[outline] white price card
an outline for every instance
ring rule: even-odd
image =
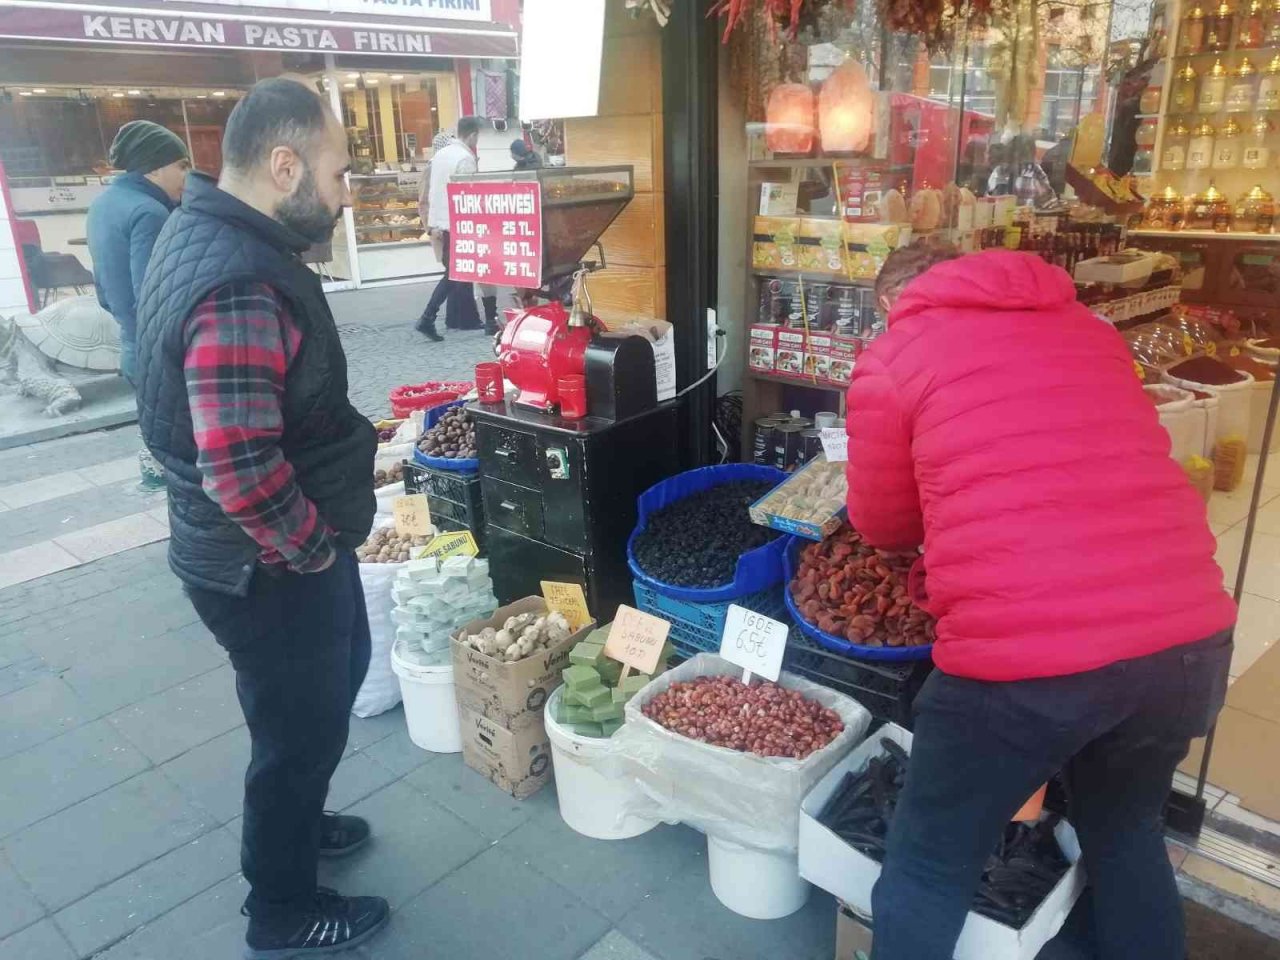
[[[719,653],[721,657],[744,669],[744,682],[750,683],[751,675],[757,674],[776,682],[780,674],[789,628],[783,623],[737,605],[729,605]]]
[[[848,458],[847,446],[848,438],[845,428],[841,427],[820,428],[820,440],[828,462],[846,462]]]

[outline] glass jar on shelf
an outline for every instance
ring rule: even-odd
[[[1152,196],[1143,212],[1142,226],[1147,229],[1160,230],[1177,230],[1181,228],[1184,219],[1185,199],[1171,186],[1167,186],[1164,190]]]
[[[1230,48],[1233,32],[1235,16],[1234,11],[1227,0],[1223,0],[1215,12],[1207,18],[1205,35],[1204,50],[1211,52],[1225,52]]]
[[[1271,157],[1271,151],[1267,143],[1268,138],[1274,128],[1270,120],[1264,117],[1260,117],[1254,121],[1242,152],[1242,166],[1248,169],[1265,169],[1270,165]]]
[[[1236,206],[1232,230],[1239,232],[1271,233],[1275,222],[1276,208],[1275,198],[1258,184],[1240,198]]]
[[[1190,113],[1195,110],[1198,99],[1198,74],[1189,62],[1174,77],[1168,108],[1170,113]]]
[[[1242,18],[1237,39],[1237,49],[1254,49],[1262,46],[1265,37],[1266,27],[1266,18],[1263,0],[1252,0]]]
[[[1219,232],[1229,231],[1232,219],[1232,205],[1211,180],[1206,190],[1192,199],[1188,206],[1185,227],[1189,230],[1213,230]]]
[[[1135,133],[1135,142],[1138,147],[1146,148],[1150,148],[1154,146],[1156,139],[1158,125],[1158,121],[1152,117],[1141,121]]]
[[[1226,111],[1237,113],[1250,111],[1254,108],[1259,84],[1259,74],[1257,69],[1246,55],[1237,68],[1232,72],[1232,78],[1227,91],[1225,105]]]
[[[1271,110],[1280,110],[1280,53],[1277,53],[1265,69],[1260,83],[1256,104],[1258,110],[1266,111]]]
[[[1264,37],[1263,46],[1280,46],[1280,0],[1273,0],[1267,18],[1266,32]]]
[[[1212,167],[1216,170],[1232,169],[1240,166],[1243,147],[1243,130],[1241,126],[1235,119],[1231,117],[1219,128],[1215,141]]]
[[[1179,171],[1186,167],[1187,157],[1187,150],[1190,131],[1185,122],[1177,119],[1173,124],[1167,134],[1163,152],[1160,159],[1160,170]]]
[[[1183,20],[1182,27],[1179,34],[1178,52],[1185,55],[1199,53],[1204,47],[1207,22],[1206,12],[1202,5],[1197,2],[1191,8]]]
[[[1198,112],[1205,114],[1217,113],[1224,105],[1229,77],[1229,72],[1219,58],[1200,84],[1198,103]]]
[[[1186,169],[1194,171],[1209,169],[1212,164],[1214,148],[1215,127],[1206,121],[1200,123],[1193,129],[1187,150]]]

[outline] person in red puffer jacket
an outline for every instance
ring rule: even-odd
[[[848,395],[848,521],[872,546],[891,551],[923,549],[926,609],[937,618],[936,669],[919,696],[910,771],[889,834],[884,873],[874,892],[874,960],[950,960],[984,864],[1013,813],[1049,778],[1063,771],[1092,887],[1099,955],[1108,960],[1171,960],[1185,956],[1181,903],[1164,846],[1160,818],[1174,771],[1193,739],[1206,733],[1224,702],[1236,607],[1225,591],[1203,502],[1170,454],[1170,444],[1120,335],[1078,302],[1070,275],[1030,254],[994,250],[961,257],[951,248],[914,247],[890,255],[876,283],[889,328],[859,357]]]

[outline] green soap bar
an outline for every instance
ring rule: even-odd
[[[633,694],[637,693],[645,687],[652,679],[649,675],[641,674],[632,674],[620,683],[623,690]]]
[[[602,735],[605,737],[610,737],[619,729],[623,726],[624,720],[620,719],[604,721],[601,725],[602,727]]]
[[[621,718],[624,712],[623,705],[614,703],[611,701],[592,708],[591,713],[591,720],[595,722],[602,722],[608,720],[613,720]]]
[[[574,690],[596,686],[600,684],[600,673],[588,666],[576,664],[567,668],[563,672],[563,678],[566,685]]]
[[[569,706],[564,708],[564,717],[557,718],[559,722],[572,724],[574,723],[593,722],[592,709],[582,706]]]
[[[574,646],[569,655],[570,663],[595,668],[603,653],[603,645],[591,643],[584,640]]]
[[[568,717],[568,711],[572,708],[566,707],[563,697],[555,702],[552,712],[552,716],[556,722],[563,723],[567,721]]]
[[[578,695],[582,706],[592,708],[611,702],[611,691],[599,683],[595,687],[579,690]]]
[[[569,688],[565,687],[561,702],[568,707],[580,707],[584,705],[580,697],[576,691]]]
[[[583,642],[604,646],[610,634],[611,624],[596,628],[591,632]]]
[[[622,663],[603,656],[596,668],[603,682],[609,685],[616,685],[620,678],[622,667]]]
[[[603,737],[603,733],[601,724],[592,722],[593,723],[585,723],[571,724],[570,729],[573,733],[580,736],[595,737]]]
[[[628,692],[622,687],[615,687],[611,689],[611,696],[613,704],[625,704],[634,694]]]

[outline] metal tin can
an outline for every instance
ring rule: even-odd
[[[860,336],[862,315],[861,310],[860,288],[846,284],[831,284],[829,293],[834,317],[835,329],[841,334],[847,336]]]
[[[755,323],[763,325],[775,325],[781,322],[785,317],[780,318],[774,311],[773,305],[775,296],[773,285],[776,281],[769,278],[759,278],[758,283],[758,292],[757,313]]]
[[[812,419],[804,417],[790,417],[788,421],[790,423],[799,425],[803,429],[808,429],[815,426],[814,422]]]
[[[800,308],[798,286],[795,281],[779,278],[772,278],[767,281],[767,315],[769,319],[760,322],[782,325],[790,323],[793,313],[799,314]],[[761,309],[766,308],[762,297]]]
[[[830,307],[829,298],[830,284],[819,282],[806,283],[803,290],[804,298],[804,309],[809,329],[814,330],[824,330],[833,324],[834,314]]]
[[[800,451],[801,435],[805,427],[795,422],[782,423],[774,428],[773,434],[774,440],[774,454],[773,465],[778,469],[785,470],[796,464]]]
[[[760,417],[755,422],[755,429],[752,448],[753,463],[759,465],[771,465],[774,461],[774,430],[785,421],[776,417]]]
[[[821,432],[818,428],[802,430],[797,464],[807,464],[822,453]]]

